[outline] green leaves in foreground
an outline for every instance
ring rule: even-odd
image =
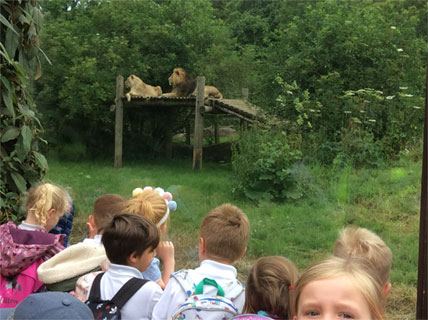
[[[0,54],[1,58],[0,71],[1,76],[0,119],[1,123],[0,130],[0,169],[2,173],[0,188],[0,224],[9,220],[19,220],[18,208],[23,193],[33,185],[40,181],[46,172],[47,162],[45,158],[38,150],[38,142],[43,141],[39,136],[42,130],[40,122],[36,115],[35,105],[27,90],[28,80],[27,74],[31,74],[34,64],[40,63],[37,57],[37,34],[41,19],[40,12],[34,2],[23,2],[19,4],[10,1],[1,3],[1,9],[0,21],[2,25],[0,38],[5,39],[5,45],[0,42]],[[19,62],[14,60],[15,56],[19,56]],[[41,74],[38,67],[36,76]],[[20,24],[15,23],[20,20]]]

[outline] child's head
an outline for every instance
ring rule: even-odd
[[[157,227],[149,220],[141,216],[133,214],[118,214],[113,217],[111,222],[105,227],[102,239],[106,252],[107,257],[112,263],[131,266],[135,267],[141,271],[145,271],[151,263],[155,253],[155,249],[159,243],[159,233]]]
[[[169,211],[167,203],[158,193],[153,190],[149,189],[145,189],[140,193],[136,195],[127,201],[124,208],[123,212],[127,213],[131,213],[143,216],[151,221],[160,228],[161,232],[165,232],[166,230],[167,222],[169,218]]]
[[[252,268],[246,282],[245,295],[245,304],[243,310],[244,313],[250,313],[254,314],[263,311],[273,316],[276,316],[281,319],[290,319],[294,313],[291,309],[292,303],[290,297],[294,286],[298,278],[298,271],[294,264],[289,260],[280,256],[269,256],[258,259]]]
[[[93,209],[93,215],[89,215],[89,221],[92,225],[92,227],[96,229],[98,234],[102,233],[107,224],[111,222],[113,215],[123,211],[125,200],[122,196],[115,194],[103,194],[95,201]]]
[[[250,231],[250,226],[247,216],[238,208],[230,204],[224,204],[210,211],[203,219],[200,226],[199,237],[200,235],[199,256],[200,260],[209,259],[225,262],[230,264],[239,259],[245,254]]]
[[[70,196],[66,190],[56,185],[49,183],[42,183],[30,189],[27,199],[26,204],[27,219],[29,218],[34,221],[39,225],[43,227],[48,231],[52,229],[58,222],[61,217],[69,210],[70,202]]]
[[[389,277],[392,264],[392,253],[390,249],[380,237],[368,229],[349,226],[343,229],[335,243],[334,250],[334,255],[341,258],[345,259],[354,257],[367,259],[371,265],[376,278],[379,278],[383,287],[385,298],[390,290]]]
[[[372,277],[367,265],[360,259],[355,258],[351,259],[343,259],[336,257],[331,257],[316,264],[310,267],[302,274],[295,287],[294,304],[296,315],[294,319],[300,320],[317,317],[325,319],[335,319],[340,317],[365,320],[370,319],[375,320],[384,319],[383,311],[384,307],[384,301],[382,297],[382,289],[378,281]]]

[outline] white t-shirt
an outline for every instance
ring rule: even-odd
[[[153,319],[158,320],[166,320],[170,318],[178,307],[180,305],[186,300],[187,296],[180,285],[174,277],[171,277],[162,295],[153,312]],[[209,278],[215,280],[222,288],[226,283],[230,283],[231,280],[236,280],[237,272],[233,266],[209,260],[204,260],[199,267],[193,270],[192,277],[194,277],[196,284],[204,278]],[[245,301],[245,294],[240,294],[234,302],[240,313],[241,312]],[[217,290],[216,288],[207,286],[207,290],[204,289],[204,293],[209,294],[216,295]],[[227,292],[224,293],[227,297]]]
[[[162,290],[159,285],[154,282],[149,281],[134,294],[128,301],[121,310],[121,314],[122,320],[127,320],[142,319],[140,320],[152,319],[152,312],[162,293]],[[102,300],[110,300],[129,279],[133,277],[139,278],[143,278],[140,271],[135,268],[128,266],[115,264],[111,263],[109,268],[105,273],[101,279],[100,288],[100,295]],[[88,293],[89,296],[90,289]]]
[[[98,234],[93,237],[95,238],[85,238],[83,241],[84,244],[94,244],[98,245],[103,246],[102,241],[102,235],[100,234]]]

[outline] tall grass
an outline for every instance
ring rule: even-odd
[[[76,207],[76,217],[70,241],[77,242],[87,235],[85,223],[95,201],[102,193],[116,193],[129,198],[134,187],[159,186],[171,192],[178,204],[178,210],[172,214],[168,235],[175,243],[178,268],[197,265],[198,226],[204,215],[214,207],[227,202],[237,205],[248,215],[251,225],[251,234],[246,259],[237,265],[243,279],[256,258],[265,255],[282,255],[289,258],[302,268],[330,254],[339,231],[345,225],[352,224],[371,229],[384,239],[393,252],[393,267],[390,280],[393,284],[394,313],[393,318],[409,318],[414,309],[414,300],[417,277],[418,221],[419,216],[421,163],[406,159],[381,169],[332,169],[314,166],[309,169],[314,192],[312,197],[289,203],[264,203],[260,205],[235,197],[231,192],[233,175],[230,165],[206,163],[200,172],[191,171],[191,161],[177,160],[126,164],[123,169],[114,169],[111,163],[90,162],[66,163],[50,159],[47,179],[70,188]]]

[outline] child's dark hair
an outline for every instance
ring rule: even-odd
[[[114,216],[111,222],[105,227],[102,239],[106,252],[108,258],[111,262],[116,264],[127,265],[127,259],[134,251],[139,257],[146,249],[151,248],[155,249],[159,243],[159,234],[158,229],[154,223],[144,217],[133,214],[119,214]]]
[[[250,272],[247,279],[245,293],[246,297],[243,312],[246,313],[256,313],[263,311],[276,318],[285,319],[292,319],[294,312],[292,305],[292,294],[294,286],[298,279],[298,271],[294,264],[289,260],[280,256],[267,256],[257,260]]]

